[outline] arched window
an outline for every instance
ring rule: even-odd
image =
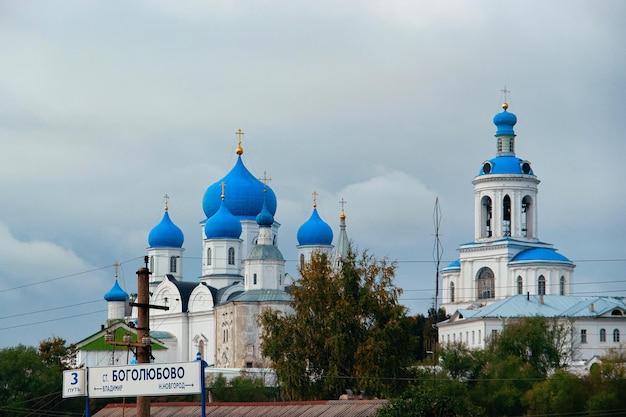
[[[538,279],[538,294],[541,295],[545,295],[546,293],[546,280],[544,276],[542,274]]]
[[[495,298],[495,281],[493,272],[489,267],[484,267],[479,270],[476,282],[477,294],[477,299],[490,299]]]
[[[257,283],[257,275],[255,272],[253,275],[253,285],[256,285]]]
[[[228,250],[228,264],[231,265],[235,265],[235,249],[232,247],[231,246]]]
[[[212,252],[211,248],[207,248],[206,255],[206,264],[208,265],[212,265]]]
[[[533,228],[532,205],[532,200],[530,196],[525,196],[522,200],[521,220],[522,236],[527,237],[532,237],[533,233],[532,226]]]
[[[511,236],[511,201],[510,196],[506,195],[503,200],[503,217],[502,232],[503,236]]]
[[[517,294],[523,294],[523,280],[521,276],[518,276],[517,279]]]
[[[620,333],[619,329],[614,329],[613,334],[613,342],[619,343],[620,341]]]
[[[606,342],[606,331],[603,327],[601,330],[600,328],[600,342]]]
[[[481,228],[480,237],[492,237],[492,223],[491,225],[492,217],[492,201],[490,197],[486,196],[482,198],[481,205]]]
[[[449,287],[450,293],[450,302],[455,302],[455,287],[454,282],[451,282]]]
[[[170,256],[170,273],[176,273],[177,271],[177,258],[176,256],[172,256],[171,258]]]
[[[561,275],[559,287],[559,291],[560,295],[565,295],[565,277]]]
[[[305,260],[304,254],[301,254],[300,257],[300,265],[301,269],[303,266],[304,268]]]
[[[153,272],[154,272],[154,256],[150,256],[150,271]]]

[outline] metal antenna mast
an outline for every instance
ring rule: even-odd
[[[433,215],[434,226],[435,230],[435,241],[433,251],[433,257],[435,262],[436,270],[436,275],[435,296],[434,303],[435,315],[438,310],[439,284],[440,263],[441,257],[443,253],[443,249],[441,244],[439,231],[440,227],[441,219],[441,210],[437,196],[435,203]]]

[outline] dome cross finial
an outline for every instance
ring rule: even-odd
[[[225,188],[226,184],[223,180],[220,184],[221,188],[221,199],[224,200],[225,198]]]
[[[170,195],[166,194],[162,197],[164,198],[165,207],[165,211],[168,211],[168,206],[169,196]]]
[[[244,132],[240,129],[238,129],[235,133],[238,137],[238,145],[236,151],[236,152],[238,155],[242,155],[243,153],[243,149],[241,145],[242,139],[243,134],[244,136]]]
[[[267,188],[267,182],[271,181],[272,179],[267,177],[267,173],[268,172],[264,171],[263,177],[259,178],[259,180],[263,182],[264,187],[263,191],[266,192]]]
[[[312,194],[314,199],[313,207],[316,208],[317,206],[317,199],[318,193],[315,191],[314,190]]]
[[[511,90],[507,89],[506,84],[502,90],[500,90],[503,94],[504,98],[504,102],[503,102],[502,106],[504,110],[508,109],[507,94],[511,92]]]
[[[343,218],[345,218],[344,208],[347,201],[345,201],[342,197],[341,200],[339,202],[341,205],[341,213],[340,217]]]
[[[122,265],[116,261],[113,265],[114,267],[115,273],[115,277],[117,280],[118,276],[118,273],[119,267]]]

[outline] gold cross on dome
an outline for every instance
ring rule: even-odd
[[[225,188],[226,184],[223,180],[220,184],[221,188],[221,199],[224,200],[225,196]]]
[[[316,208],[317,206],[317,199],[318,193],[315,191],[313,191],[312,196],[313,194],[314,202],[313,207]]]
[[[165,211],[168,211],[168,203],[170,196],[169,198],[168,194],[166,194],[162,197],[164,198],[165,206]]]
[[[507,94],[511,92],[511,90],[507,89],[506,84],[502,90],[499,90],[503,93],[504,97],[504,101],[506,104],[507,100]]]
[[[121,264],[116,261],[113,265],[114,267],[115,273],[115,277],[117,280],[118,276],[118,270],[121,265]]]
[[[266,192],[267,182],[271,181],[272,179],[267,177],[267,173],[268,172],[264,171],[264,174],[262,178],[259,178],[259,180],[263,182],[264,186],[264,192]]]
[[[348,201],[345,201],[342,197],[341,200],[338,202],[341,204],[342,214],[344,211],[344,207],[347,202]]]
[[[239,129],[235,132],[238,137],[238,147],[241,147],[242,135],[243,137],[244,133],[241,129]]]

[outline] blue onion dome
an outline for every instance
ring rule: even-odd
[[[254,220],[262,209],[264,200],[266,200],[267,208],[272,215],[276,214],[277,202],[276,195],[270,187],[265,185],[251,174],[242,162],[241,156],[239,156],[237,162],[228,174],[218,181],[206,189],[202,202],[203,210],[208,219],[217,212],[220,206],[221,183],[225,183],[228,187],[228,198],[225,203],[230,212],[235,216],[242,219]],[[264,187],[268,191],[264,194]],[[267,195],[266,199],[263,194]]]
[[[153,228],[149,234],[148,239],[149,247],[154,248],[181,248],[184,241],[184,235],[180,228],[173,223],[170,218],[168,212],[168,208],[166,205],[164,215],[160,223]]]
[[[313,213],[307,221],[298,229],[297,238],[300,245],[331,245],[333,237],[333,233],[330,226],[320,218],[315,205],[314,206]]]
[[[256,216],[256,221],[259,226],[269,227],[273,225],[274,221],[274,218],[267,208],[267,205],[264,200],[262,211]]]
[[[226,203],[227,200],[223,199],[223,193],[220,206],[216,213],[207,220],[204,226],[205,235],[207,239],[238,239],[242,232],[242,228],[241,223],[229,210]]]
[[[104,299],[109,302],[118,301],[126,301],[129,299],[129,295],[119,286],[117,279],[116,279],[114,284],[110,291],[104,295]]]
[[[493,123],[497,126],[496,136],[503,135],[515,135],[513,128],[517,121],[516,115],[507,111],[508,107],[508,103],[504,103],[502,112],[495,115],[493,119]]]

